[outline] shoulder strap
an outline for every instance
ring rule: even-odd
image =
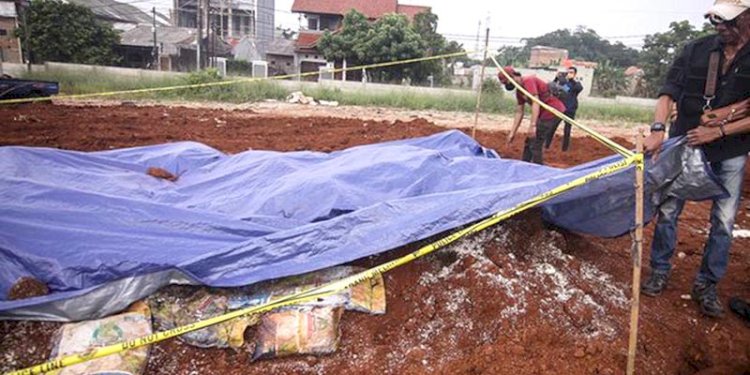
[[[715,97],[716,90],[718,79],[719,68],[720,62],[720,51],[715,51],[710,54],[709,60],[709,64],[704,94],[704,98],[706,102],[703,109],[705,113],[705,111],[711,111],[711,102]]]

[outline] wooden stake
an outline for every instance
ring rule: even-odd
[[[475,115],[474,124],[472,128],[472,138],[476,138],[476,130],[478,122],[478,118],[480,107],[484,79],[484,75],[487,57],[488,51],[488,45],[490,29],[489,30],[489,26],[486,30],[485,45],[483,56],[482,65],[480,71],[480,80],[478,89],[477,100],[475,110]]]
[[[636,165],[635,174],[635,227],[634,250],[632,255],[633,271],[631,308],[630,330],[628,351],[627,374],[632,375],[635,370],[635,360],[637,345],[641,276],[641,262],[643,246],[643,215],[644,209],[643,205],[644,201],[644,162]],[[643,155],[643,130],[641,129],[637,135],[636,140],[636,153]]]

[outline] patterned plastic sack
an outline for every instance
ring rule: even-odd
[[[154,320],[159,330],[167,330],[227,313],[227,292],[223,290],[189,287],[170,287],[149,298],[149,302],[153,310]],[[258,316],[252,316],[235,319],[208,327],[179,336],[180,340],[190,345],[203,348],[215,347],[222,348],[231,347],[236,349],[242,347],[244,343],[244,333],[247,327],[258,323]]]
[[[344,278],[363,271],[365,268],[350,266],[338,266],[314,272],[282,279],[271,283],[267,283],[251,288],[245,292],[233,293],[229,297],[228,305],[231,310],[258,305],[277,300],[285,296],[305,291],[324,284]],[[343,306],[348,310],[359,311],[374,314],[384,314],[386,309],[385,285],[382,275],[377,276],[359,283],[337,294],[301,304],[301,306]]]
[[[339,323],[344,308],[327,306],[328,307],[309,307],[283,310],[265,314],[262,319],[256,334],[256,345],[252,360],[280,357],[295,354],[328,354],[336,351],[340,340]]]
[[[152,334],[151,317],[145,304],[136,302],[137,308],[125,313],[111,316],[103,319],[66,324],[61,327],[55,336],[51,358],[87,351],[92,348],[101,347]],[[149,347],[146,346],[82,363],[61,369],[49,374],[64,375],[93,374],[115,373],[122,375],[135,375],[143,373],[148,361]]]

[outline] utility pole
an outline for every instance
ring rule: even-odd
[[[480,77],[477,96],[477,100],[475,110],[475,115],[474,124],[472,128],[472,138],[476,138],[476,130],[478,123],[478,117],[480,109],[481,100],[483,88],[484,76],[485,69],[488,51],[488,45],[490,29],[491,28],[487,27],[486,32],[484,53],[483,54],[482,65],[480,71]]]
[[[233,38],[234,37],[233,30],[233,4],[232,0],[229,0],[228,9],[227,30],[227,34],[229,38]]]
[[[30,7],[30,3],[28,0],[20,1],[20,3],[22,10],[22,15],[24,27],[24,38],[26,46],[25,50],[27,65],[27,71],[30,73],[32,69],[32,64],[31,60],[32,50],[30,43],[30,26],[28,22],[28,12]]]
[[[154,70],[159,70],[159,52],[157,42],[156,14],[155,7],[152,7],[153,23],[152,27],[153,31],[153,45],[152,58]]]
[[[481,23],[481,18],[478,22],[478,25],[476,37],[476,41],[474,51],[478,51],[480,46],[480,41]]]
[[[216,26],[214,21],[211,21],[209,30],[208,35],[209,40],[210,52],[208,62],[208,66],[212,68],[215,67],[215,57],[216,39],[215,41]]]
[[[201,17],[202,13],[202,8],[201,6],[202,0],[196,0],[196,20],[197,34],[196,57],[196,70],[200,71],[202,67],[201,49],[202,47],[202,21]]]
[[[224,34],[224,26],[225,28],[224,19],[224,0],[219,0],[220,7],[219,18],[219,29],[222,36],[223,38]]]
[[[202,23],[201,27],[205,30],[205,34],[206,38],[210,38],[210,23],[211,25],[210,16],[210,0],[198,0],[203,2],[203,6],[201,18],[202,18]],[[207,61],[208,53],[205,53],[203,57],[203,67],[207,67]],[[208,46],[203,45],[203,50],[208,52]]]

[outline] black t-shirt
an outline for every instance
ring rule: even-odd
[[[710,55],[713,51],[723,51],[723,44],[718,35],[712,35],[695,40],[688,44],[670,67],[665,84],[660,91],[660,95],[669,95],[677,102],[678,116],[676,123],[671,126],[669,133],[670,137],[684,135],[690,130],[699,126],[702,113],[706,101],[704,97]],[[730,68],[724,74],[720,69],[715,98],[711,102],[712,108],[720,108],[737,102],[750,97],[750,44],[746,44],[737,54]],[[714,162],[721,161],[750,152],[750,134],[738,134],[719,139],[703,147],[709,161]],[[722,52],[720,67],[724,64],[725,58]]]

